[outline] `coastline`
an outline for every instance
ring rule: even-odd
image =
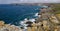
[[[40,9],[41,11],[36,16],[38,16],[38,18],[37,19],[32,19],[32,20],[30,20],[26,18],[26,19],[24,19],[25,21],[23,21],[21,22],[22,26],[20,27],[19,26],[15,26],[15,25],[9,25],[9,24],[7,24],[7,27],[4,28],[9,28],[10,29],[9,27],[11,27],[11,30],[15,30],[15,31],[25,31],[26,30],[26,31],[59,31],[60,28],[60,25],[59,24],[60,24],[59,20],[58,19],[55,15],[54,13],[52,13],[51,7],[46,7],[44,6],[43,8]],[[1,22],[0,23],[2,23],[1,26],[3,25],[5,26],[3,21]],[[12,27],[11,26],[12,26]],[[16,29],[15,29],[16,28]],[[3,30],[4,30],[4,29]]]

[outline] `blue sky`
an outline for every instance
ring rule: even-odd
[[[52,3],[50,2],[55,3],[59,3],[60,1],[60,0],[0,0],[0,4],[5,4],[16,3]]]

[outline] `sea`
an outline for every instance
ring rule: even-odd
[[[33,5],[20,5],[22,4],[17,5],[5,4],[0,4],[0,20],[4,21],[6,24],[12,24],[18,26],[20,25],[20,21],[22,21],[26,18],[31,18],[29,19],[36,18],[38,17],[34,15],[39,12],[40,12],[40,8],[43,8],[41,6]]]

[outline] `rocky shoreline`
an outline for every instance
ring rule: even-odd
[[[50,12],[52,12],[51,7],[47,7],[49,6],[45,7],[44,5],[44,7],[39,10],[41,10],[38,14],[38,18],[34,20],[36,21],[32,21],[34,22],[27,20],[29,19],[25,19],[24,24],[22,21],[22,25],[26,25],[23,27],[24,26],[21,27],[13,25],[7,24],[6,24],[2,21],[0,21],[0,31],[60,31],[60,22],[56,16],[54,16],[56,15]]]

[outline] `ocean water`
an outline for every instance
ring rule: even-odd
[[[16,5],[4,4],[0,4],[0,20],[2,20],[7,24],[13,24],[18,26],[19,24],[20,26],[19,21],[25,20],[23,19],[27,18],[36,18],[35,14],[41,10],[38,9],[42,7],[41,6],[37,6],[27,5]]]

